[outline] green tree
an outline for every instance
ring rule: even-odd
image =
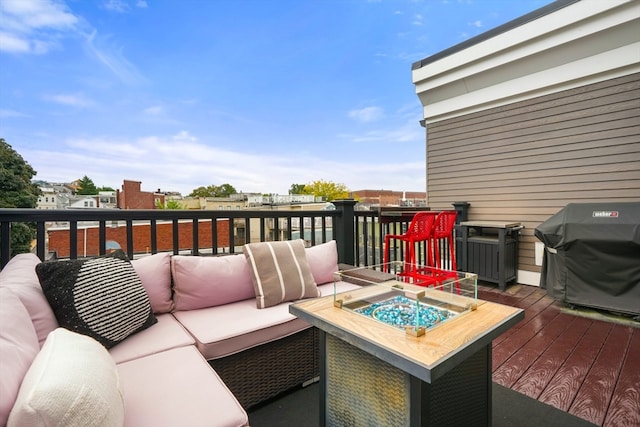
[[[235,188],[231,185],[226,183],[219,186],[214,185],[210,185],[205,187],[201,186],[193,190],[187,197],[227,197],[232,194],[236,194],[237,192]]]
[[[115,192],[116,190],[111,187],[107,186],[101,186],[103,187],[98,187],[97,190],[99,193],[100,191],[107,192]]]
[[[349,197],[349,190],[344,184],[321,180],[317,180],[305,185],[302,194],[311,194],[317,197],[323,197],[328,202],[339,199],[344,199]]]
[[[39,188],[31,181],[36,172],[4,139],[0,137],[0,208],[36,208],[38,197],[41,193]],[[35,237],[35,224],[19,223],[11,223],[11,256],[30,251],[31,242]]]
[[[184,209],[184,208],[182,204],[176,200],[168,200],[164,205],[158,201],[157,203],[156,201],[156,209],[179,210],[182,209]]]
[[[304,192],[305,184],[291,184],[291,186],[288,193],[289,195],[300,194],[307,194],[305,193]]]
[[[92,179],[85,175],[82,179],[78,181],[79,188],[77,192],[78,195],[94,195],[98,194],[98,189],[94,183]]]

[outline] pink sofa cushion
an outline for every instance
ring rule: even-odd
[[[233,255],[209,257],[203,256],[189,256],[173,255],[171,261],[171,268],[174,284],[174,294],[175,310],[190,310],[221,305],[256,297],[255,296],[248,265],[243,255]]]
[[[117,368],[124,391],[126,409],[124,426],[190,426],[195,427],[202,426],[239,427],[248,425],[248,416],[237,400],[195,347],[189,346],[173,349],[117,365]]]
[[[335,240],[331,240],[331,241],[318,245],[306,248],[306,256],[315,282],[319,285],[333,282],[333,274],[338,271],[338,262],[337,245]]]
[[[177,320],[169,313],[164,313],[156,316],[158,322],[154,325],[129,337],[109,350],[110,355],[116,363],[121,363],[182,346],[193,345],[195,342],[193,338]]]
[[[153,255],[147,256],[132,260],[131,263],[138,275],[149,297],[153,312],[157,314],[171,312],[175,306],[172,298],[171,279],[170,265],[171,257],[171,253],[158,253]]]
[[[257,309],[254,300],[245,300],[220,306],[188,311],[179,311],[172,313],[195,339],[197,347],[206,359],[217,359],[291,335],[309,327],[309,324],[289,313],[289,303],[284,303],[263,309]],[[360,288],[360,286],[341,281],[335,283],[337,292],[344,292]],[[334,282],[317,287],[321,296],[328,296],[334,293]],[[228,322],[229,318],[243,319],[242,321]]]
[[[36,266],[42,261],[34,254],[27,253],[17,255],[11,259],[7,265],[0,272],[0,288],[5,287],[11,289],[14,294],[18,296],[29,314],[37,335],[40,346],[44,343],[49,333],[58,327],[58,323],[52,310],[43,292],[35,270]]]
[[[40,349],[37,336],[28,312],[17,295],[7,288],[0,288],[0,426],[6,425],[8,417],[15,402],[23,379]]]

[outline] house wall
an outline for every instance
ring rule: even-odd
[[[559,0],[481,35],[413,64],[412,79],[423,108],[423,125],[426,129],[427,204],[433,209],[451,208],[452,202],[470,202],[469,220],[498,220],[523,223],[519,260],[518,282],[539,285],[540,267],[535,261],[536,241],[533,232],[536,226],[570,202],[619,201],[640,201],[640,30],[640,2],[635,0]]]
[[[450,209],[453,201],[466,201],[470,203],[469,217],[474,220],[495,220],[522,223],[525,227],[520,238],[519,270],[540,273],[534,257],[536,239],[533,234],[535,227],[570,202],[640,201],[640,73],[618,78],[426,125],[428,152],[427,166],[429,204],[432,209]]]

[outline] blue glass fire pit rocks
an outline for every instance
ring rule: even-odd
[[[360,314],[371,317],[395,327],[403,329],[407,326],[430,328],[441,322],[453,317],[455,313],[428,305],[420,303],[399,294],[398,296],[368,305],[368,306],[353,310]]]

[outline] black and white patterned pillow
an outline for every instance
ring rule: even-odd
[[[65,328],[94,338],[109,349],[129,336],[158,322],[151,309],[149,298],[137,274],[123,250],[119,250],[104,256],[90,259],[48,262],[37,264],[36,271],[44,293],[60,325]]]

